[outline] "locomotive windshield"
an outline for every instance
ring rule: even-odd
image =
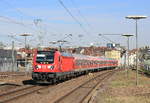
[[[54,63],[54,52],[52,51],[38,51],[37,53],[36,62],[38,63],[40,63],[43,64],[41,63],[48,64]]]

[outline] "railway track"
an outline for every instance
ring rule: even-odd
[[[27,75],[23,72],[0,72],[0,77],[1,79],[5,78],[16,77],[20,76],[24,76]]]
[[[116,71],[117,70],[111,70],[113,71],[109,71],[99,75],[87,81],[75,88],[71,91],[65,95],[56,100],[55,103],[88,103],[90,101],[93,94],[96,90],[102,83],[104,81],[112,76]]]
[[[106,80],[107,78],[111,77],[111,75],[117,70],[111,70],[107,71],[104,71],[106,72],[102,73],[97,76],[91,74],[88,78],[92,78],[81,84],[79,82],[74,88],[67,85],[66,84],[66,88],[73,88],[68,91],[65,94],[65,92],[66,91],[62,91],[63,95],[58,95],[59,97],[53,98],[53,95],[57,95],[57,94],[53,92],[50,92],[50,96],[49,99],[51,102],[51,98],[53,102],[52,103],[83,103],[88,103],[93,95],[93,94],[97,89],[97,87],[100,87],[102,82]],[[51,86],[43,86],[27,85],[29,86],[24,86],[18,87],[10,91],[4,93],[0,93],[0,103],[4,103],[14,101],[14,102],[20,99],[24,99],[23,97],[27,98],[26,97],[26,95],[34,94],[35,93],[40,91],[38,90],[41,90],[49,88]],[[60,85],[57,85],[53,86],[55,90],[53,91],[57,91],[58,88],[56,87]],[[60,86],[61,88],[58,93],[60,93],[61,94],[61,90],[64,88]],[[51,88],[50,90],[52,91]],[[53,93],[55,94],[52,94]],[[51,97],[52,95],[52,98]]]
[[[15,89],[10,91],[6,92],[0,94],[0,103],[4,103],[9,102],[13,100],[17,99],[26,95],[31,94],[38,91],[39,90],[47,88],[49,86],[44,86],[44,87],[32,85],[33,86],[26,86],[18,88]]]
[[[24,76],[26,74],[0,74],[0,78],[5,78],[18,76]]]

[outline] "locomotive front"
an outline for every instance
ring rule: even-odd
[[[54,78],[55,74],[56,71],[57,73],[58,69],[57,70],[58,66],[59,63],[57,63],[58,61],[56,57],[59,55],[59,52],[58,52],[54,50],[50,51],[37,51],[34,56],[33,61],[33,69],[32,76],[33,80],[40,81],[40,80],[44,81],[42,80],[47,80],[47,81],[52,78]]]

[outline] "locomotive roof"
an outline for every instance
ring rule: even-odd
[[[112,58],[100,57],[91,56],[79,54],[73,54],[66,52],[61,52],[61,55],[64,56],[69,57],[73,57],[77,59],[84,59],[97,60],[116,60]]]
[[[78,54],[72,54],[73,56],[74,57],[78,59],[86,59],[99,60],[116,60],[112,58],[100,57],[91,56]]]
[[[74,57],[78,59],[84,59],[97,60],[101,58],[98,57],[91,56],[78,54],[73,54]]]
[[[101,59],[106,60],[116,60],[116,59],[103,57],[100,57]]]
[[[74,56],[70,53],[66,52],[61,52],[62,57],[63,56],[72,57]]]
[[[56,50],[39,50],[36,52],[54,52],[58,50]]]

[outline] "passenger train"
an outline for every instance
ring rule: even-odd
[[[61,52],[57,50],[50,50],[48,51],[37,51],[34,53],[33,62],[33,68],[32,77],[34,81],[38,82],[42,82],[55,83],[55,82],[65,80],[69,78],[75,77],[92,72],[94,72],[107,69],[112,69],[117,67],[118,65],[118,61],[114,59],[107,58],[101,57],[97,57],[84,55],[78,54],[74,54],[63,52]]]

